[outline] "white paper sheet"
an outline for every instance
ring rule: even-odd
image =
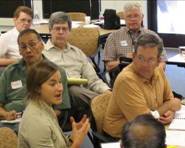
[[[103,148],[120,148],[120,142],[116,142],[112,143],[102,143],[101,146]]]
[[[175,114],[175,116],[173,120],[169,126],[169,129],[172,130],[185,130],[185,107],[183,104],[181,107],[181,110],[177,111]]]
[[[166,130],[166,144],[168,145],[181,146],[185,147],[185,131],[170,130]],[[102,143],[101,146],[103,148],[120,148],[120,142],[117,142],[113,143]]]
[[[185,146],[185,131],[181,131],[171,130],[166,130],[166,144],[169,145],[184,146]]]

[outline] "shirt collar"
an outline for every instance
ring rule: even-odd
[[[43,109],[49,116],[50,114],[50,117],[54,118],[56,121],[56,115],[52,106],[49,105],[45,102],[39,98],[38,100],[30,100],[30,102],[28,103],[34,104],[39,106],[39,109]]]
[[[15,26],[13,29],[16,33],[20,33],[19,32]]]
[[[131,29],[130,31],[128,27],[126,27],[126,30],[128,34],[129,32],[132,33]],[[138,33],[141,33],[143,30],[142,26],[138,31]]]
[[[45,47],[47,51],[53,48],[54,46],[51,41],[50,38],[45,45]]]
[[[53,45],[53,42],[52,44],[51,39],[49,39],[45,45],[46,51],[48,51],[54,48],[59,50],[61,49]],[[72,45],[71,44],[67,42],[67,48],[66,48],[62,51],[67,52],[71,49],[74,49]]]
[[[21,59],[16,63],[14,64],[17,65],[23,69],[26,69],[26,63],[24,59],[23,58]],[[43,59],[49,60],[43,55],[43,54],[42,55]]]
[[[148,80],[144,78],[142,78],[142,81],[145,83],[149,83],[153,84],[158,80],[159,74],[159,67],[156,67],[154,71],[154,73],[152,77],[151,81]]]

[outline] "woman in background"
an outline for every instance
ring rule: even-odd
[[[62,100],[61,97],[63,91],[63,87],[61,83],[61,76],[57,66],[53,63],[47,60],[43,60],[36,64],[29,70],[27,80],[28,100],[28,104],[25,110],[20,124],[18,136],[18,147],[21,148],[70,148],[68,147],[75,148],[79,148],[90,127],[89,120],[84,116],[79,123],[76,123],[73,117],[71,117],[72,129],[72,133],[70,137],[66,137],[59,126],[56,115],[52,107],[54,105],[60,104]]]

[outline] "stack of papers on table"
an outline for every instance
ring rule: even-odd
[[[171,130],[166,130],[166,144],[169,145],[181,146],[185,146],[185,131],[181,131]]]
[[[175,116],[173,120],[169,126],[169,128],[167,129],[172,130],[185,130],[185,106],[183,105],[182,104],[181,110],[177,111],[175,114]]]
[[[185,57],[180,54],[178,54],[168,59],[169,62],[175,62],[184,63],[185,61]]]

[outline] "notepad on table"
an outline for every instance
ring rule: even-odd
[[[84,85],[88,83],[88,80],[87,79],[79,78],[67,78],[68,84],[79,85],[83,84]]]
[[[173,120],[169,126],[169,128],[167,129],[172,130],[185,130],[185,119],[173,119]]]
[[[169,145],[173,145],[178,146],[178,147],[179,148],[179,147],[180,146],[184,147],[185,145],[185,131],[175,130],[166,130],[166,144]]]

